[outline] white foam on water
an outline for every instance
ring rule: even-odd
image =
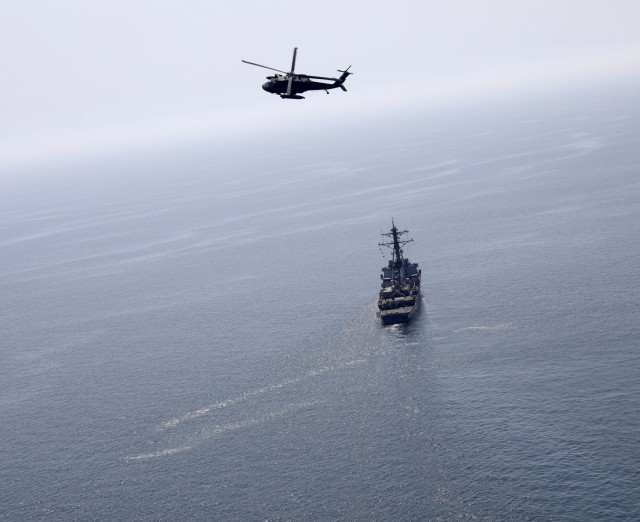
[[[236,405],[254,397],[258,396],[298,383],[307,378],[318,376],[328,372],[355,365],[365,363],[366,359],[357,359],[334,365],[330,365],[311,370],[305,373],[301,376],[286,379],[273,384],[253,389],[234,397],[212,403],[201,408],[196,409],[162,423],[155,430],[162,431],[174,428],[184,423],[198,418],[220,409]]]
[[[242,421],[229,423],[222,425],[218,425],[201,431],[200,434],[202,440],[210,438],[227,432],[254,427],[263,423],[281,418],[297,411],[322,404],[324,401],[308,401],[302,403],[292,404],[282,409],[272,412],[268,412],[260,416]]]
[[[200,443],[214,437],[231,431],[235,431],[254,427],[267,422],[279,419],[297,411],[319,405],[326,401],[306,401],[306,402],[291,404],[279,410],[265,413],[261,415],[246,420],[219,425],[199,431],[197,441],[187,445],[125,457],[121,460],[130,461],[140,461],[170,456],[180,453],[189,451],[193,449]]]
[[[414,168],[407,170],[407,173],[414,173],[427,171],[440,169],[444,167],[449,167],[456,164],[458,164],[461,162],[457,159],[453,159],[444,161],[434,164],[422,166]]]
[[[574,133],[570,135],[571,143],[560,147],[558,149],[572,151],[573,154],[564,157],[564,159],[587,155],[602,149],[606,146],[606,142],[602,138],[585,133],[578,132],[580,133]]]
[[[19,281],[24,282],[55,277],[63,275],[90,274],[105,268],[109,268],[156,259],[161,259],[186,254],[211,246],[209,241],[193,241],[196,236],[195,232],[189,231],[176,234],[172,236],[145,242],[131,247],[113,249],[97,253],[79,256],[50,263],[46,262],[38,266],[25,268],[0,274],[0,277],[12,277],[25,274]],[[119,235],[125,235],[129,233],[107,236],[108,237],[115,237]],[[171,246],[182,243],[184,244],[179,246]],[[88,262],[92,263],[87,266]]]
[[[456,174],[462,171],[458,168],[452,168],[450,169],[442,170],[438,171],[433,174],[430,175],[426,178],[430,179],[434,179],[441,178]]]
[[[161,214],[180,208],[179,206],[174,206],[146,211],[127,211],[115,212],[109,215],[97,218],[81,219],[73,221],[36,232],[15,237],[11,239],[0,242],[0,247],[57,236],[64,235],[68,233],[100,227],[105,225],[137,220],[144,218]]]
[[[502,323],[497,325],[477,326],[472,326],[464,327],[454,330],[454,333],[473,332],[501,331],[506,330],[513,328],[512,323]]]
[[[180,447],[171,448],[155,452],[146,453],[138,455],[125,457],[124,456],[123,460],[128,461],[137,461],[146,460],[159,457],[164,457],[191,450],[194,447],[190,446],[184,446]]]
[[[204,407],[188,412],[180,416],[160,424],[156,430],[164,430],[174,428],[183,423],[200,417],[208,414],[213,411],[235,405],[245,401],[252,397],[260,395],[300,382],[305,377],[298,377],[287,379],[274,384],[254,389],[232,398],[212,403]]]

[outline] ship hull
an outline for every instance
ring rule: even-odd
[[[420,296],[416,300],[416,304],[413,306],[400,308],[392,310],[385,310],[378,313],[384,325],[389,325],[407,323],[417,312],[420,306]]]

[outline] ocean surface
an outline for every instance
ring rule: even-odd
[[[298,136],[260,137],[222,149],[211,144],[40,167],[29,175],[0,180],[0,520],[292,520],[639,520],[640,514],[640,90],[635,83],[486,102],[364,121],[341,121],[328,132],[310,129]],[[383,327],[375,315],[380,269],[385,262],[377,245],[393,220],[415,240],[404,252],[422,268],[424,300],[420,314],[408,325]]]

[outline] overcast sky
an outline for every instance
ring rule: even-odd
[[[294,126],[413,104],[420,106],[464,95],[467,99],[496,89],[517,90],[633,71],[640,65],[640,2],[636,0],[418,0],[414,1],[336,0],[309,1],[205,0],[4,0],[0,2],[0,164],[59,154],[73,154],[110,147],[186,139],[194,135],[244,132],[281,120],[283,132],[296,132]],[[351,64],[354,75],[345,83],[350,92],[309,93],[306,100],[283,100],[260,89],[269,71],[241,63],[244,59],[288,70],[294,45],[299,47],[297,72],[330,76]]]

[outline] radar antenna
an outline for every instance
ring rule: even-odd
[[[392,249],[392,260],[394,268],[400,268],[403,263],[403,251],[401,247],[415,240],[411,239],[402,240],[400,237],[408,232],[408,230],[398,231],[393,219],[392,217],[392,228],[390,232],[381,234],[392,239],[390,242],[382,242],[377,245],[382,246]]]

